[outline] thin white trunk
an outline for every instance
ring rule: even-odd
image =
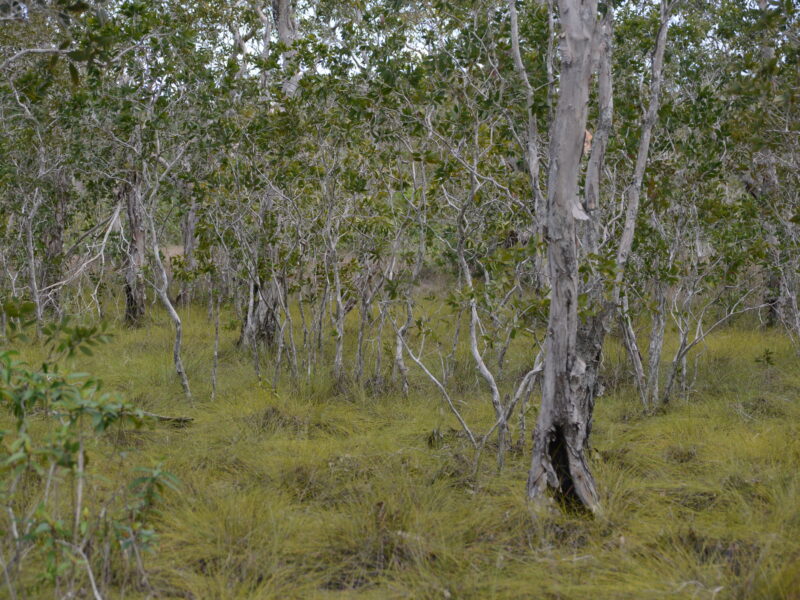
[[[629,311],[629,301],[626,293],[622,298],[620,310],[620,325],[623,335],[624,343],[632,366],[635,386],[640,395],[640,399],[645,409],[647,408],[646,385],[645,383],[646,379],[642,357],[638,344],[632,320]]]
[[[185,395],[188,400],[192,402],[192,396],[190,390],[189,381],[183,365],[181,354],[182,342],[182,321],[168,295],[168,278],[167,273],[161,258],[157,240],[155,227],[152,218],[150,218],[150,229],[153,255],[154,259],[160,279],[154,286],[156,293],[164,306],[175,328],[175,337],[173,349],[173,359],[176,372],[179,378]]]
[[[652,315],[652,322],[648,355],[648,375],[646,387],[646,408],[650,409],[655,406],[658,401],[659,393],[660,365],[663,346],[666,322],[666,285],[660,282],[656,286],[655,294],[656,308]]]
[[[335,352],[333,370],[333,374],[336,381],[341,383],[344,372],[343,356],[344,342],[344,330],[345,312],[342,291],[342,284],[338,259],[335,253],[331,259],[331,266],[333,273],[334,287],[333,285],[335,308]]]
[[[405,336],[413,321],[413,316],[411,303],[411,299],[406,299],[405,307],[406,311],[406,319],[403,326],[396,330],[395,345],[395,353],[393,374],[395,379],[399,379],[404,397],[408,396],[409,389],[408,378],[408,368],[405,363],[404,358],[404,347],[406,349]]]
[[[217,384],[217,375],[219,359],[219,329],[221,301],[221,294],[217,293],[216,298],[212,288],[211,297],[213,305],[214,315],[214,337],[213,356],[211,374],[211,399],[213,402],[216,398]]]
[[[522,60],[520,48],[518,18],[516,6],[516,0],[509,0],[508,4],[510,20],[512,51],[515,69],[525,89],[527,121],[526,134],[526,146],[525,151],[526,165],[533,198],[533,205],[535,222],[534,226],[537,233],[543,237],[545,229],[545,217],[546,201],[540,189],[540,159],[538,123],[535,113],[534,104],[534,91]],[[537,251],[533,261],[537,275],[538,284],[544,288],[548,282],[548,277],[541,253]],[[552,67],[550,59],[552,54],[552,40],[549,41],[547,62],[548,68],[548,82],[552,76]]]
[[[41,333],[43,315],[42,304],[37,278],[36,258],[34,249],[33,232],[34,220],[41,204],[41,198],[39,189],[37,188],[34,193],[34,197],[33,202],[25,223],[26,245],[28,265],[30,292],[31,298],[34,305],[37,337]]]
[[[651,138],[658,117],[663,79],[663,64],[668,30],[671,18],[672,10],[679,0],[662,0],[660,25],[657,35],[655,48],[652,59],[650,93],[649,103],[643,120],[632,182],[628,189],[625,221],[617,253],[617,275],[614,288],[614,302],[618,305],[625,270],[633,243],[640,202],[643,179],[648,161]]]

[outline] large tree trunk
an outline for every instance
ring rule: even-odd
[[[591,150],[587,165],[584,189],[583,209],[590,214],[599,207],[601,176],[608,142],[613,124],[613,81],[611,72],[614,17],[612,6],[607,5],[605,14],[594,40],[598,75],[598,103],[599,113],[596,131],[592,139]],[[600,395],[602,388],[599,377],[604,340],[609,328],[609,318],[614,308],[604,300],[606,284],[602,276],[596,275],[583,292],[587,292],[593,306],[599,307],[598,311],[578,325],[577,340],[578,355],[585,365],[585,371],[578,389],[578,396],[587,413],[587,440],[590,433],[595,398]],[[593,218],[585,221],[584,240],[584,252],[598,254],[599,233],[597,220]]]
[[[578,178],[586,125],[592,60],[592,52],[597,10],[597,0],[558,0],[562,27],[560,93],[551,134],[547,216],[548,263],[551,286],[550,310],[546,343],[542,404],[533,439],[533,454],[527,489],[529,498],[541,497],[549,485],[565,496],[576,498],[592,511],[599,511],[599,504],[594,482],[585,458],[593,404],[582,391],[587,364],[578,354],[577,339],[578,268],[575,217],[578,191]]]
[[[279,40],[285,47],[290,48],[297,39],[298,35],[294,9],[292,0],[272,0],[273,18],[275,22]],[[284,81],[283,88],[283,93],[288,97],[294,96],[297,90],[299,82],[303,75],[303,71],[299,71]],[[296,54],[296,50],[288,50],[282,54],[284,72]]]
[[[145,288],[143,268],[146,255],[146,236],[144,206],[140,187],[135,181],[133,184],[124,186],[123,193],[125,197],[130,237],[128,246],[125,270],[125,295],[126,301],[125,320],[128,325],[135,327],[141,326],[145,315]]]

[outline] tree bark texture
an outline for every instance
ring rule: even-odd
[[[130,326],[137,327],[142,325],[145,314],[145,298],[144,265],[146,257],[146,236],[144,206],[140,187],[135,184],[124,186],[122,192],[125,196],[129,230],[129,240],[125,270],[125,296],[126,300],[125,321]]]
[[[557,490],[564,496],[577,499],[594,512],[599,510],[597,491],[585,458],[585,452],[590,427],[592,404],[581,391],[586,364],[578,355],[577,339],[578,267],[575,219],[573,212],[578,193],[578,178],[586,125],[597,7],[597,0],[560,0],[558,4],[562,26],[560,92],[551,134],[547,208],[548,267],[551,285],[550,309],[546,342],[542,404],[533,438],[533,453],[527,488],[529,498],[541,497],[549,486]]]

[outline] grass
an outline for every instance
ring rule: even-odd
[[[72,366],[99,375],[109,387],[151,412],[193,416],[194,424],[182,430],[159,425],[140,431],[111,433],[97,444],[93,466],[108,477],[123,477],[117,451],[124,450],[124,467],[162,463],[181,480],[181,493],[169,493],[158,516],[159,550],[145,559],[151,583],[160,598],[236,599],[337,598],[465,598],[622,599],[633,598],[800,599],[800,372],[793,349],[779,332],[730,327],[711,337],[698,364],[697,384],[687,398],[677,398],[664,415],[642,417],[635,395],[625,384],[612,387],[597,403],[591,463],[602,496],[603,516],[594,519],[556,506],[533,506],[523,499],[531,443],[509,457],[499,474],[488,450],[475,476],[470,451],[435,391],[415,369],[409,398],[391,390],[376,396],[357,390],[340,392],[322,375],[298,391],[286,384],[275,391],[255,380],[251,359],[234,348],[236,331],[223,330],[217,401],[209,401],[212,330],[200,309],[185,311],[185,362],[197,401],[189,407],[171,366],[171,328],[160,318],[142,330],[116,330],[115,340],[92,358],[82,357]],[[488,430],[492,412],[479,383],[465,367],[456,397],[464,401],[467,418]],[[507,371],[517,373],[528,357],[520,344]],[[620,350],[611,339],[606,371],[615,372]],[[88,484],[98,495],[104,487],[99,479]],[[756,362],[769,349],[770,361]]]

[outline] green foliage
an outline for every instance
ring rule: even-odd
[[[37,369],[19,358],[17,350],[0,350],[0,404],[5,414],[13,417],[13,427],[0,430],[0,503],[5,508],[0,523],[0,558],[4,571],[5,585],[12,595],[27,593],[41,584],[72,589],[82,595],[99,585],[107,587],[111,569],[129,570],[146,581],[139,553],[151,549],[156,534],[147,523],[165,488],[176,489],[176,478],[159,468],[145,469],[130,485],[130,492],[100,493],[103,481],[90,465],[89,449],[112,428],[140,427],[144,419],[140,410],[103,391],[100,381],[84,374],[63,372],[59,361],[76,355],[93,356],[89,349],[110,340],[103,327],[71,326],[67,320],[45,327],[42,345],[48,356]],[[8,344],[21,344],[32,306],[11,300],[4,305],[5,316],[23,323],[23,328],[11,329]],[[7,416],[1,416],[0,423],[9,424]],[[123,564],[112,564],[122,558]]]
[[[788,458],[766,445],[765,438],[796,455],[792,428],[777,417],[796,416],[785,341],[754,336],[736,330],[695,386],[699,401],[643,423],[625,396],[628,368],[610,349],[605,376],[615,395],[599,404],[595,462],[609,515],[594,523],[566,513],[532,515],[520,499],[525,460],[515,454],[503,474],[473,467],[464,439],[430,396],[436,391],[412,368],[409,398],[394,397],[392,327],[408,321],[407,341],[440,370],[470,422],[488,431],[490,415],[465,339],[465,308],[473,303],[481,320],[475,337],[505,397],[532,363],[548,311],[545,214],[549,138],[558,86],[559,3],[517,2],[523,79],[514,64],[506,0],[298,2],[294,40],[279,39],[273,2],[85,1],[28,2],[29,17],[0,27],[0,263],[0,293],[36,297],[44,317],[34,324],[34,304],[13,302],[3,309],[11,347],[43,359],[36,364],[9,350],[0,352],[3,502],[15,517],[1,516],[5,575],[31,594],[50,588],[88,596],[93,573],[103,591],[125,594],[131,580],[142,594],[229,598],[346,595],[385,597],[643,597],[654,596],[783,597],[797,584],[796,516],[789,503],[797,487]],[[655,123],[630,264],[619,274],[617,250],[651,81],[649,65],[659,24],[659,2],[615,1],[613,124],[591,227],[580,225],[580,316],[597,315],[620,276],[634,315],[656,311],[660,293],[670,301],[663,316],[684,332],[701,331],[727,309],[780,285],[796,295],[798,243],[798,12],[792,0],[677,2],[667,47],[661,109]],[[223,319],[219,404],[202,407],[193,432],[139,431],[143,414],[105,389],[124,390],[139,408],[177,410],[168,338],[156,312],[153,327],[111,339],[106,329],[62,314],[115,313],[132,242],[129,200],[139,198],[157,236],[146,247],[195,241],[195,252],[171,259],[170,276],[212,301],[241,303]],[[276,356],[255,346],[252,360],[234,350],[232,336],[254,288],[269,297],[282,344]],[[186,367],[207,397],[211,328],[188,310]],[[338,349],[347,366],[363,358],[373,377],[325,374]],[[156,524],[168,548],[149,577],[141,551],[156,548]],[[188,483],[191,497],[174,500],[171,470]],[[250,375],[251,364],[270,372],[275,395]],[[156,467],[130,474],[117,463],[132,458]],[[72,372],[66,365],[88,365],[108,382]],[[588,128],[596,133],[599,115],[593,95]],[[757,392],[743,375],[755,372],[765,391]],[[286,362],[292,385],[277,382]],[[83,481],[83,511],[73,508]],[[538,182],[526,166],[540,160]],[[147,264],[135,277],[153,279]],[[36,324],[35,343],[24,336]]]

